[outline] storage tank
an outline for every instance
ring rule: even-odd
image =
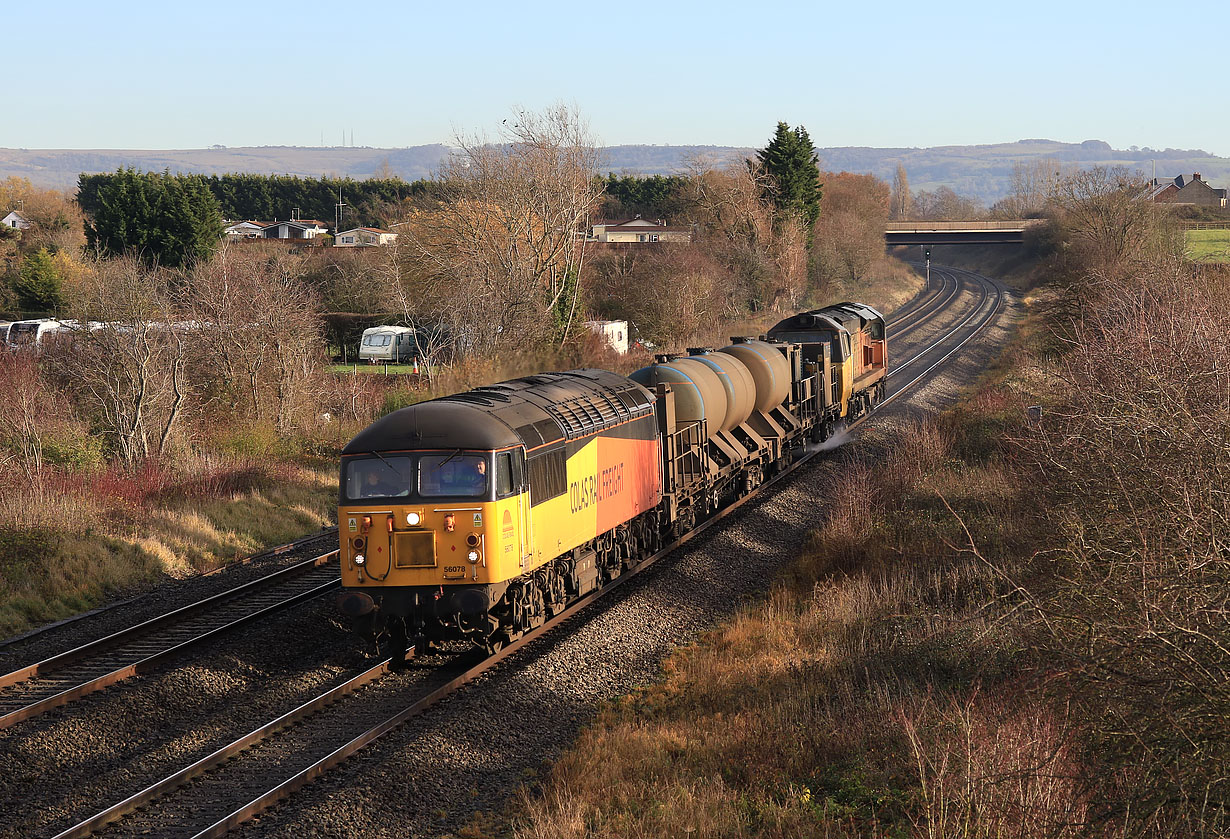
[[[629,378],[651,390],[659,383],[669,383],[675,395],[676,418],[678,422],[707,420],[707,433],[710,438],[723,428],[727,415],[727,403],[726,390],[712,367],[692,358],[683,357],[666,359],[632,373]]]
[[[789,395],[791,384],[790,365],[784,354],[772,345],[765,342],[754,340],[746,340],[737,342],[718,351],[735,357],[745,365],[754,381],[756,389],[755,409],[763,412],[767,412],[781,405]]]
[[[726,415],[721,427],[725,431],[730,431],[747,420],[755,407],[756,389],[754,381],[750,372],[742,361],[730,354],[714,352],[708,349],[689,349],[690,359],[700,362],[710,367],[718,376],[720,382],[723,386],[727,397],[727,408]]]

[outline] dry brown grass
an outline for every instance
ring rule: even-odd
[[[979,390],[948,416],[903,430],[881,463],[846,462],[826,523],[767,601],[667,661],[662,681],[608,708],[526,804],[518,836],[709,836],[1210,837],[1227,835],[1230,654],[1226,549],[1228,468],[1230,299],[1223,274],[1162,263],[1111,284],[1083,281],[1074,293],[1038,287],[1031,295],[1035,313]],[[1028,404],[1043,405],[1041,424],[1025,419]]]
[[[1083,812],[1078,790],[1060,781],[1069,755],[1063,750],[1048,765],[1058,779],[1047,783],[1026,773],[1026,766],[1068,735],[1017,681],[1019,647],[1008,619],[1015,605],[1001,577],[967,550],[962,524],[945,507],[948,502],[983,545],[1020,550],[1031,536],[1020,529],[1019,500],[1000,456],[975,429],[1004,409],[1003,399],[995,399],[939,424],[919,424],[901,435],[902,444],[880,465],[850,461],[837,467],[843,486],[825,523],[787,578],[765,601],[666,661],[664,679],[607,709],[558,765],[541,795],[529,795],[519,836],[1005,836],[1005,827],[1026,812],[1039,824],[1067,824]],[[969,428],[979,445],[957,445]],[[1021,836],[1053,835],[1031,826]]]
[[[257,461],[213,457],[208,468],[201,463],[164,470],[151,465],[136,474],[113,468],[87,473],[63,474],[49,471],[21,493],[10,488],[0,496],[0,637],[96,606],[106,598],[162,577],[181,578],[212,570],[236,558],[317,530],[331,520],[337,486],[332,472],[284,461]]]

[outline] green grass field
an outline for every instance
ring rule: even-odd
[[[335,373],[354,373],[372,375],[405,375],[414,373],[414,365],[400,364],[370,364],[363,362],[358,364],[331,364],[330,369]],[[420,364],[420,373],[426,373],[424,367]]]
[[[1186,242],[1189,256],[1193,261],[1216,262],[1230,262],[1230,230],[1226,229],[1219,230],[1187,230],[1186,235]]]

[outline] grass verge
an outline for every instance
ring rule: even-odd
[[[121,475],[109,470],[69,481],[42,483],[31,497],[6,500],[0,536],[0,638],[46,622],[62,619],[96,606],[119,593],[139,588],[166,577],[182,578],[214,569],[238,558],[309,533],[330,522],[335,508],[336,481],[331,461],[233,460],[183,480],[170,471],[146,470],[135,475]]]

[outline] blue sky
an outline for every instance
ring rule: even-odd
[[[515,108],[537,109],[561,101],[578,105],[599,143],[763,145],[779,119],[806,126],[817,146],[933,146],[1046,138],[1071,142],[1101,138],[1116,147],[1197,148],[1230,157],[1230,115],[1224,85],[1230,3],[1189,2],[1166,8],[1129,2],[837,2],[573,2],[237,3],[54,2],[9,4],[0,30],[7,103],[0,107],[0,148],[195,148],[211,146],[340,144],[352,134],[357,145],[406,146],[449,141],[457,133],[493,132]]]

